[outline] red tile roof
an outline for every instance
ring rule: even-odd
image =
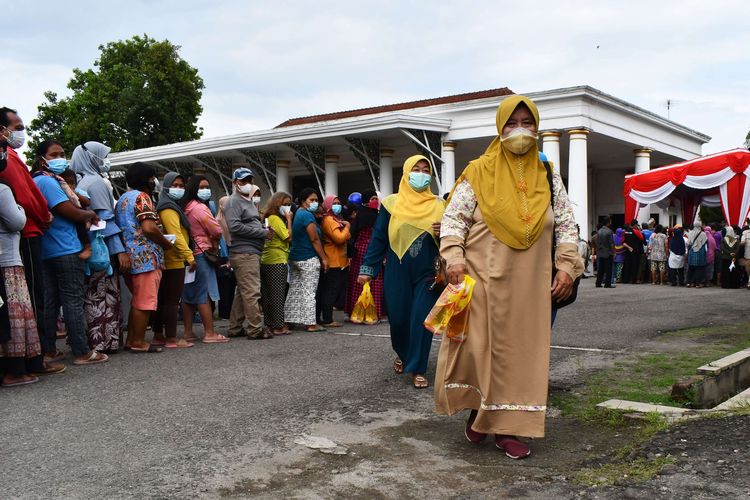
[[[506,87],[494,89],[441,97],[373,107],[364,108],[346,111],[309,116],[290,119],[278,125],[276,128],[327,121],[393,111],[418,108],[451,103],[461,102],[486,98],[506,96],[514,93]]]

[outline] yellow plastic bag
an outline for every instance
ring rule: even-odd
[[[379,320],[369,282],[363,285],[363,290],[354,307],[350,319],[351,322],[357,324],[362,324],[371,325],[376,324]]]
[[[469,313],[469,306],[475,285],[475,280],[466,274],[463,282],[458,285],[449,284],[444,290],[431,310],[424,322],[424,326],[433,334],[444,335],[451,341],[460,342],[464,341],[466,334],[466,329]]]

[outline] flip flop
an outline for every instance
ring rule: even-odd
[[[131,352],[138,353],[161,353],[164,351],[161,347],[149,344],[149,348],[140,348],[132,347],[130,348]]]
[[[72,363],[77,366],[103,363],[108,361],[108,356],[104,354],[98,353],[97,351],[93,350],[87,358],[82,360],[77,359]]]
[[[56,351],[54,355],[52,357],[48,357],[46,354],[44,357],[44,361],[47,362],[54,362],[59,361],[65,358],[65,354],[64,353],[60,351]]]
[[[305,328],[305,331],[310,333],[323,332],[327,331],[326,328],[319,326],[316,327],[311,329],[309,328]]]
[[[151,341],[151,345],[159,346],[163,346],[167,345],[167,342],[165,340],[161,340],[155,339]]]
[[[165,347],[169,349],[184,348],[190,348],[194,346],[194,343],[184,341],[186,342],[182,343],[179,342],[175,343],[167,343],[166,342]]]
[[[31,379],[23,381],[15,382],[7,384],[3,384],[2,387],[13,387],[18,386],[27,385],[35,383],[39,381],[38,377],[35,376],[31,378]]]
[[[230,339],[222,335],[218,334],[214,337],[211,337],[205,338],[205,336],[202,342],[207,344],[216,343],[226,343],[230,341]]]
[[[31,374],[35,376],[39,376],[55,374],[59,374],[65,372],[67,366],[63,365],[56,365],[52,364],[52,365],[45,363],[44,368],[38,371],[33,371]]]

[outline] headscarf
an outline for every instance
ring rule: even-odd
[[[165,190],[171,187],[174,181],[178,177],[183,177],[178,172],[169,172],[163,176],[162,187],[163,189],[158,201],[156,209],[159,212],[166,209],[171,209],[176,211],[180,218],[180,223],[186,230],[190,231],[190,224],[183,210],[177,202],[171,198]]]
[[[333,213],[332,208],[334,204],[334,200],[338,198],[337,196],[333,195],[329,195],[325,197],[322,205],[323,211],[323,216],[332,216],[336,220],[340,222],[342,220],[340,216]]]
[[[676,255],[681,256],[685,254],[686,250],[685,241],[683,237],[682,229],[675,227],[673,235],[670,241],[670,251]]]
[[[732,226],[727,226],[726,229],[726,235],[724,239],[729,246],[734,246],[737,240],[737,237],[734,230]]]
[[[107,157],[112,148],[98,142],[93,141],[89,141],[84,144],[87,150],[84,150],[81,146],[77,146],[73,152],[71,159],[71,168],[77,173],[83,176],[78,185],[79,188],[87,192],[91,201],[90,209],[95,210],[104,210],[114,212],[114,200],[110,189],[101,175],[99,160]]]
[[[624,237],[623,232],[624,232],[622,228],[617,228],[615,234],[613,238],[614,240],[614,244],[617,246],[622,245],[624,242]]]
[[[465,179],[469,182],[476,195],[478,204],[485,222],[495,237],[511,248],[522,250],[528,249],[538,240],[542,233],[551,195],[544,165],[539,158],[539,150],[535,142],[525,155],[518,156],[505,149],[500,139],[503,128],[512,114],[520,104],[525,104],[531,112],[538,127],[539,123],[539,115],[536,105],[527,97],[520,95],[514,95],[504,99],[497,110],[496,123],[498,134],[481,157],[469,163],[456,185]]]
[[[695,223],[693,228],[689,234],[689,240],[692,250],[696,252],[700,251],[703,246],[707,243],[707,237],[704,231],[703,231],[700,223]]]
[[[432,235],[432,223],[441,222],[445,208],[444,202],[431,192],[429,188],[421,192],[416,191],[409,185],[409,175],[412,169],[418,162],[423,160],[428,163],[431,176],[433,172],[433,165],[425,156],[415,155],[408,158],[404,164],[398,193],[387,197],[383,201],[383,205],[391,216],[389,226],[389,240],[392,249],[400,260],[413,243],[425,232]]]

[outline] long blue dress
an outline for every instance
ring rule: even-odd
[[[384,275],[384,295],[390,323],[392,347],[404,364],[406,373],[426,374],[432,339],[432,335],[422,324],[441,293],[437,290],[429,291],[435,277],[434,261],[439,252],[437,244],[431,235],[424,233],[413,243],[400,262],[390,246],[388,232],[391,215],[385,208],[381,207],[361,269],[360,274],[376,277],[382,270],[383,259],[386,259]]]

